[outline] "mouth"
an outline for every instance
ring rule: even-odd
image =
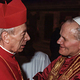
[[[21,45],[21,48],[24,48],[25,46],[26,45]]]
[[[60,46],[59,49],[63,49],[65,47]]]

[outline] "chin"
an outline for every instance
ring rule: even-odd
[[[68,54],[64,53],[66,52],[60,51],[59,52],[60,54],[64,56],[68,56]]]
[[[19,51],[18,49],[18,52],[22,52],[23,50],[24,49],[20,49]]]
[[[59,53],[64,56],[68,56],[68,54],[63,53]]]

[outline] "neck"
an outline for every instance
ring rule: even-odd
[[[1,45],[0,46],[0,47],[11,54],[16,54],[9,51]]]

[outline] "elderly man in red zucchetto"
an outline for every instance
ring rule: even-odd
[[[26,18],[26,14],[27,10],[23,3],[22,4],[21,0],[13,0],[10,2],[8,4],[6,0],[4,5],[4,3],[0,3],[0,80],[23,80],[23,78],[21,74],[20,68],[14,56],[16,52],[17,53],[23,51],[23,49],[25,46],[27,41],[30,40],[30,37],[27,32],[27,28],[25,22],[27,21]]]

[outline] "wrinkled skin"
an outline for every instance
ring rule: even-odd
[[[68,56],[73,56],[79,54],[80,50],[80,41],[77,40],[74,35],[75,35],[76,31],[75,29],[79,27],[79,26],[76,22],[72,22],[72,23],[67,22],[63,24],[61,28],[60,33],[61,37],[58,39],[57,43],[61,45],[60,46],[59,52],[61,55]]]
[[[14,28],[14,34],[10,35],[10,44],[9,42],[10,47],[9,51],[13,52],[17,52],[15,53],[23,51],[23,49],[25,46],[27,41],[30,40],[30,37],[27,32],[27,28],[25,24],[23,24]]]

